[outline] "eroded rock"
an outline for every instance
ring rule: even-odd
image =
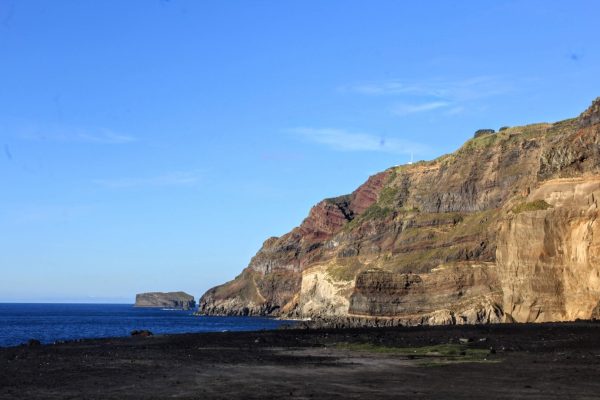
[[[589,109],[575,119],[503,129],[499,133],[482,132],[455,152],[432,161],[394,167],[373,176],[351,194],[325,200],[315,205],[301,225],[281,237],[268,239],[243,272],[236,279],[208,291],[200,301],[200,313],[226,315],[270,315],[313,319],[305,325],[331,327],[485,323],[505,321],[545,321],[597,317],[600,299],[600,228],[597,222],[598,180],[600,176],[600,100],[596,100]]]

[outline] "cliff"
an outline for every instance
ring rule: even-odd
[[[544,123],[502,129],[498,134],[490,130],[481,131],[458,150],[435,160],[390,168],[371,177],[351,194],[322,201],[313,207],[301,225],[281,237],[268,239],[239,276],[232,281],[209,290],[199,301],[199,313],[225,315],[264,315],[355,320],[359,324],[435,324],[499,322],[503,321],[536,322],[590,318],[600,310],[600,228],[597,221],[600,189],[600,99],[596,99],[589,109],[576,118],[555,123]]]
[[[148,307],[169,308],[173,308],[187,310],[195,308],[196,304],[194,297],[184,292],[151,292],[147,293],[136,294],[136,298],[135,307]]]

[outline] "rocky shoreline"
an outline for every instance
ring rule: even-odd
[[[485,398],[490,399],[594,399],[600,391],[600,323],[588,321],[567,323],[463,325],[348,329],[291,329],[272,331],[140,336],[97,340],[86,340],[49,345],[36,343],[10,348],[0,348],[0,399],[161,399],[173,397],[180,399],[274,399],[288,398],[319,399],[399,398],[434,399],[446,398],[461,399]]]
[[[483,312],[477,315],[470,321],[465,318],[464,319],[450,311],[444,310],[428,315],[419,315],[411,317],[380,317],[358,316],[318,317],[310,318],[298,319],[288,324],[283,325],[282,328],[287,329],[339,329],[362,328],[408,327],[429,326],[444,326],[500,323],[503,321],[499,318],[500,312],[493,309],[489,313]]]

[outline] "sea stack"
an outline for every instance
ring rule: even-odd
[[[196,304],[194,297],[184,292],[155,292],[141,293],[136,295],[135,307],[141,307],[172,308],[186,310],[195,308]]]

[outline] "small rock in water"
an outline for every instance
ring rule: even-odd
[[[131,332],[131,336],[148,337],[153,336],[153,333],[148,330],[134,330]]]

